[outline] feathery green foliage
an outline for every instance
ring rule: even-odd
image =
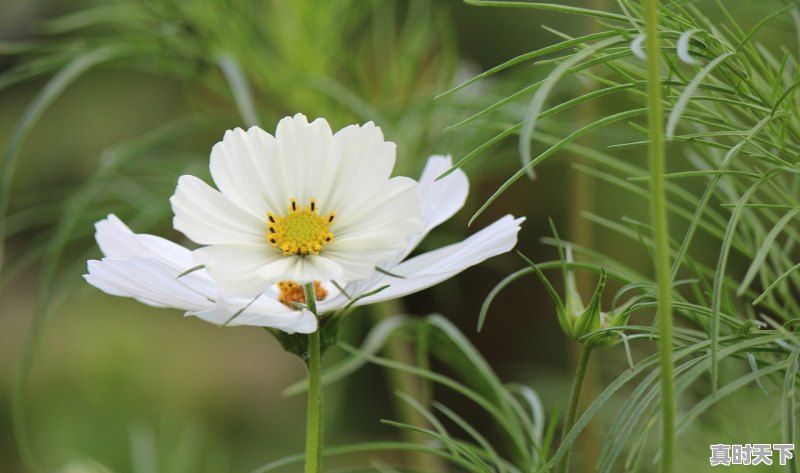
[[[771,387],[791,399],[798,380],[788,361],[798,349],[795,327],[800,281],[798,268],[800,168],[797,157],[800,141],[797,45],[784,43],[787,37],[769,33],[768,28],[798,28],[786,20],[793,3],[775,1],[752,23],[722,3],[669,1],[658,7],[662,72],[660,83],[666,92],[662,104],[669,115],[664,133],[667,138],[666,208],[673,226],[669,245],[671,298],[678,320],[672,351],[677,364],[673,372],[677,393],[684,397],[709,381],[712,392],[692,410],[678,414],[678,431],[683,431],[715,402],[748,386],[774,377]],[[635,45],[644,28],[644,7],[635,1],[618,0],[618,13],[589,11],[562,6],[508,2],[472,2],[477,5],[543,9],[601,17],[600,32],[574,38],[554,31],[562,42],[516,58],[479,76],[482,80],[499,71],[536,58],[536,67],[550,67],[552,72],[459,122],[457,127],[478,126],[497,129],[499,133],[455,164],[455,168],[479,159],[492,146],[511,136],[519,136],[523,167],[502,184],[472,219],[488,208],[509,187],[548,158],[576,153],[585,159],[576,169],[638,199],[651,200],[646,188],[652,177],[641,158],[651,136],[641,121],[648,98],[642,48]],[[651,357],[617,379],[584,412],[550,461],[552,466],[576,446],[577,434],[633,373],[648,373],[622,405],[600,455],[599,471],[632,471],[653,466],[640,464],[645,441],[634,441],[633,433],[647,431],[658,419],[661,392],[655,369],[657,358]],[[569,263],[599,272],[601,267],[624,280],[614,301],[635,290],[641,293],[629,308],[632,320],[651,317],[659,298],[654,280],[588,248],[571,245],[588,263]],[[589,220],[652,253],[656,248],[649,224],[630,214],[610,218],[587,213]],[[591,101],[600,102],[609,113],[564,128],[569,121],[566,104],[577,105]],[[627,341],[660,339],[660,329],[606,327],[602,331],[624,332]],[[508,284],[533,271],[522,270],[508,277],[495,289],[482,310],[479,325],[483,325],[490,301]],[[529,100],[528,113],[522,122],[512,121],[516,103]],[[577,144],[577,138],[600,131],[614,139],[585,137],[596,145]],[[786,427],[781,438],[790,443],[796,433]],[[783,417],[793,420],[797,412],[790,406]],[[544,101],[563,104],[544,111]],[[558,264],[545,263],[534,266],[535,271]],[[531,152],[537,145],[546,149],[537,156]],[[471,80],[443,95],[455,94]],[[623,451],[629,450],[627,461],[621,461]],[[787,377],[782,387],[773,381]]]

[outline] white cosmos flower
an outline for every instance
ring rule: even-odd
[[[389,178],[395,162],[395,144],[384,140],[381,130],[372,123],[349,126],[333,134],[327,122],[321,118],[309,123],[303,114],[280,120],[274,137],[257,127],[231,130],[212,148],[210,162],[211,175],[219,191],[194,176],[183,175],[171,200],[175,215],[174,226],[196,243],[207,246],[195,251],[195,260],[204,267],[225,297],[255,297],[280,280],[292,280],[302,283],[318,280],[331,280],[346,283],[367,278],[379,262],[387,259],[406,246],[409,237],[421,231],[420,204],[416,181],[405,177]]]
[[[317,319],[307,310],[293,308],[291,302],[304,302],[298,283],[281,280],[253,298],[220,296],[219,287],[203,268],[178,276],[197,265],[189,250],[159,237],[133,233],[113,215],[97,223],[96,239],[105,256],[101,261],[90,261],[87,281],[109,294],[131,297],[150,305],[178,308],[209,322],[220,325],[251,325],[273,327],[288,332],[310,333],[317,329]],[[510,251],[516,244],[518,231],[524,218],[503,217],[463,241],[406,259],[429,231],[449,218],[463,206],[468,192],[468,180],[460,169],[438,181],[433,180],[452,166],[450,157],[432,156],[428,161],[417,188],[421,209],[421,229],[406,240],[405,246],[376,265],[381,271],[373,270],[365,279],[345,284],[343,293],[329,280],[319,281],[317,309],[320,314],[336,312],[354,301],[354,305],[362,305],[401,297],[437,284],[490,257]]]

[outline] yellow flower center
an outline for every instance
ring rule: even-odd
[[[278,298],[279,302],[291,307],[293,302],[304,304],[305,302],[305,297],[304,286],[290,280],[285,281],[280,281],[276,284],[280,292]],[[322,287],[320,281],[314,281],[313,284],[315,292],[315,296],[316,300],[321,301],[327,297],[327,293],[326,289]]]
[[[335,217],[335,212],[331,212],[324,216],[319,214],[316,199],[311,199],[310,204],[304,208],[297,204],[296,200],[292,197],[286,216],[278,216],[271,212],[267,213],[268,238],[269,243],[283,252],[284,256],[295,255],[318,255],[321,249],[333,240],[334,235],[328,230]]]

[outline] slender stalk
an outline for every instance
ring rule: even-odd
[[[594,234],[592,222],[585,217],[585,212],[594,212],[595,190],[595,181],[588,173],[572,171],[570,175],[570,229],[572,240],[579,245],[589,248],[594,248]],[[590,422],[584,429],[581,435],[583,440],[569,451],[579,453],[583,461],[584,468],[580,472],[591,473],[599,458],[599,446],[601,442],[601,435],[595,422]],[[584,401],[577,406],[584,409],[587,399],[594,399],[599,389],[597,377],[592,368],[587,368],[581,390]],[[590,123],[599,116],[599,103],[593,99],[580,104],[578,111],[578,119],[581,124]],[[577,271],[575,275],[579,294],[592,294],[595,282],[593,275],[586,271]],[[571,355],[573,366],[577,366],[583,351],[583,344],[571,343]],[[594,134],[587,134],[579,139],[578,143],[589,148],[596,148],[599,144]],[[584,31],[589,34],[598,32],[596,19],[586,16]],[[594,10],[602,11],[607,9],[607,0],[591,0],[589,7]],[[573,163],[588,166],[590,161],[583,154],[576,154]],[[586,89],[594,89],[597,85],[593,80],[587,78],[591,83]]]
[[[321,327],[314,332],[309,334],[307,367],[309,380],[308,389],[307,421],[305,459],[305,473],[321,473],[323,427],[321,381]],[[312,283],[307,283],[305,287],[305,298],[308,309],[316,315],[316,306],[315,291]]]
[[[399,391],[410,395],[426,408],[430,408],[431,402],[429,390],[422,379],[404,371],[388,369],[386,371],[388,387],[391,392]],[[387,342],[384,348],[384,354],[389,359],[413,366],[418,364],[415,354],[414,346],[409,341],[396,337],[392,337]],[[424,452],[414,450],[404,453],[412,470],[430,473],[439,473],[447,471],[442,459]],[[420,427],[429,427],[430,423],[421,413],[397,396],[393,396],[393,408],[398,418],[404,423]],[[398,298],[370,306],[376,323],[386,319],[392,316],[406,313],[405,308]],[[410,443],[423,445],[431,438],[425,433],[407,429],[402,429],[400,433],[401,438]]]
[[[576,416],[581,391],[586,373],[589,360],[592,349],[582,344],[580,356],[576,370],[576,372],[571,389],[568,407],[564,421],[562,432],[562,443],[567,434],[573,427]],[[565,473],[568,468],[570,457],[569,452],[571,449],[563,456],[558,466],[557,473]]]
[[[667,214],[664,184],[665,158],[660,72],[660,53],[658,31],[658,0],[645,0],[644,7],[648,79],[647,84],[648,100],[649,148],[651,217],[655,247],[655,268],[658,287],[658,308],[659,340],[662,404],[662,429],[661,473],[668,473],[672,471],[674,445],[675,399],[673,380],[671,290]]]

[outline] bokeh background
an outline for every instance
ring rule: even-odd
[[[466,155],[495,132],[492,121],[513,123],[523,116],[525,101],[474,127],[444,130],[548,71],[526,64],[438,100],[434,96],[507,59],[558,41],[542,24],[571,35],[591,31],[593,25],[579,17],[545,12],[479,8],[452,1],[299,1],[191,0],[103,1],[3,0],[0,4],[0,70],[10,71],[29,61],[31,70],[0,91],[0,143],[9,147],[23,113],[50,78],[53,65],[65,65],[89,48],[106,48],[111,57],[72,82],[33,127],[20,148],[6,224],[9,237],[0,285],[0,472],[23,472],[13,432],[27,439],[29,450],[47,472],[245,472],[303,448],[304,396],[284,398],[281,391],[304,376],[303,365],[259,328],[219,328],[170,311],[103,294],[81,280],[86,259],[100,256],[92,241],[93,222],[114,211],[135,230],[185,241],[171,228],[168,201],[179,174],[206,175],[208,152],[225,130],[248,122],[226,78],[226,64],[234,63],[251,88],[256,121],[271,132],[280,117],[298,112],[327,118],[335,130],[353,122],[375,121],[398,146],[398,173],[417,176],[428,154]],[[512,253],[468,270],[453,280],[389,306],[359,309],[343,322],[342,337],[357,345],[378,317],[386,313],[443,314],[461,328],[504,380],[528,383],[542,396],[548,414],[565,408],[575,350],[559,329],[552,303],[534,277],[511,285],[494,304],[483,332],[475,332],[480,305],[495,283],[525,264]],[[535,261],[555,259],[555,250],[539,240],[550,235],[549,218],[566,238],[590,243],[598,251],[650,272],[649,254],[587,224],[580,211],[588,209],[608,217],[646,218],[647,205],[573,171],[574,157],[565,152],[538,169],[537,180],[517,183],[467,229],[468,217],[520,166],[516,139],[501,142],[465,168],[473,189],[464,210],[429,237],[422,249],[453,242],[507,213],[526,216],[518,248]],[[326,391],[327,442],[333,446],[366,439],[398,437],[398,431],[378,421],[396,417],[386,372],[369,365]],[[596,357],[589,388],[627,368],[624,353],[618,349]],[[707,446],[725,426],[709,422],[695,428],[691,465],[707,465]],[[445,391],[436,394],[477,426],[485,422],[469,403]],[[546,125],[563,131],[598,114],[585,106]],[[602,147],[625,139],[623,130],[593,137],[586,145]],[[30,368],[18,405],[12,405],[12,386]],[[744,393],[738,402],[757,407],[764,399]],[[742,412],[736,403],[730,407],[745,424],[757,409]],[[586,435],[590,458],[601,430]],[[608,100],[602,113],[625,105]],[[343,356],[334,350],[327,361]],[[568,87],[556,95],[570,97]]]

